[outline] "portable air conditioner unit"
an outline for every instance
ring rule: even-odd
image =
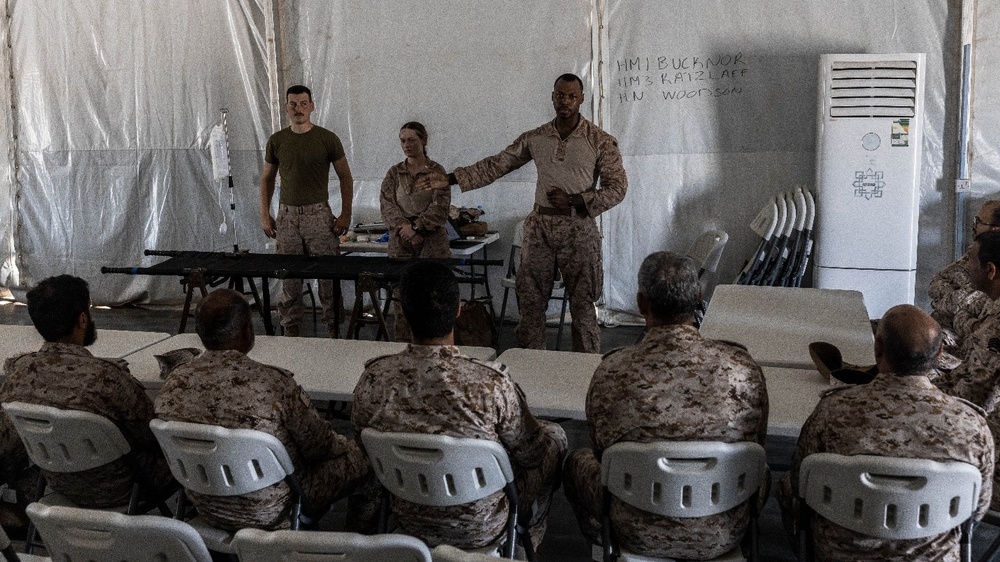
[[[820,55],[817,157],[817,217],[814,283],[818,288],[850,289],[862,292],[871,318],[880,318],[887,309],[897,304],[913,302],[915,285],[924,94],[925,54],[890,54],[886,55]]]

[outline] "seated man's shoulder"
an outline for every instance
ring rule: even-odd
[[[509,368],[504,364],[498,361],[490,361],[473,358],[466,358],[469,364],[473,365],[484,372],[492,376],[497,376],[505,378],[509,378],[510,374]]]
[[[948,397],[957,403],[960,409],[968,411],[972,415],[978,418],[986,419],[988,415],[986,410],[978,405],[964,398],[948,395]]]
[[[488,372],[494,374],[508,376],[507,367],[499,362],[478,359],[455,353],[444,352],[440,355],[416,354],[406,351],[398,353],[379,356],[366,361],[365,366],[366,371],[384,369],[397,369],[401,367],[410,367],[419,368],[424,367],[436,370],[443,368],[450,370],[464,370]]]
[[[607,352],[602,355],[602,362],[611,358],[615,356],[623,351],[628,350],[631,346],[623,346],[611,350]]]
[[[748,348],[744,345],[740,343],[734,341],[726,340],[706,340],[706,342],[711,342],[723,349],[731,350],[735,352],[749,353]]]
[[[28,368],[34,370],[50,366],[54,369],[63,369],[67,368],[82,369],[91,372],[97,371],[106,372],[120,372],[129,373],[128,362],[123,359],[98,357],[88,354],[70,354],[41,351],[36,351],[9,358],[5,361],[4,371],[9,375]]]

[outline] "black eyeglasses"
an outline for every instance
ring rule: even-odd
[[[1000,224],[995,224],[987,223],[983,221],[976,215],[973,220],[972,228],[974,232],[979,225],[990,227],[1000,227]]]

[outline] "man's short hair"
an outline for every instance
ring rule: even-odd
[[[925,319],[934,329],[929,333],[927,327],[912,321],[913,315],[886,313],[879,323],[877,336],[882,342],[882,354],[895,375],[912,375],[926,372],[934,368],[944,333],[929,316]]]
[[[670,252],[663,251],[651,254],[645,258],[640,268],[638,276],[639,292],[645,296],[653,316],[660,320],[669,321],[695,312],[699,303],[698,269],[693,259]]]
[[[64,274],[43,280],[26,294],[28,312],[36,329],[45,341],[52,342],[68,336],[73,330],[81,313],[88,312],[90,305],[89,285],[84,279]]]
[[[990,223],[994,225],[1000,225],[1000,200],[991,200],[984,202],[984,206],[988,205],[992,207],[992,212],[990,215]]]
[[[985,267],[987,263],[992,263],[1000,270],[1000,231],[987,231],[975,237],[974,241],[978,243],[978,258],[981,266]]]
[[[559,82],[576,82],[580,87],[583,92],[584,86],[581,78],[574,74],[570,73],[566,73],[559,76],[555,81],[553,85],[554,89]]]
[[[251,322],[251,312],[250,307],[243,295],[232,289],[219,289],[210,293],[197,305],[195,313],[195,329],[206,349],[232,349],[240,342],[247,327]]]
[[[303,93],[308,95],[308,99],[310,102],[312,101],[311,90],[307,87],[303,85],[293,85],[287,89],[286,94],[286,100],[291,95],[303,94]]]
[[[459,287],[454,275],[448,266],[436,262],[418,261],[404,271],[400,280],[400,297],[402,309],[414,337],[423,340],[443,337],[452,332],[459,306]]]

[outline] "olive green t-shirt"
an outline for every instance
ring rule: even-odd
[[[286,205],[309,205],[328,201],[329,197],[328,187],[331,164],[345,156],[343,146],[336,134],[322,127],[315,125],[305,133],[294,133],[290,127],[274,133],[269,139],[266,146],[265,157],[266,162],[277,166],[281,179],[279,202]]]

